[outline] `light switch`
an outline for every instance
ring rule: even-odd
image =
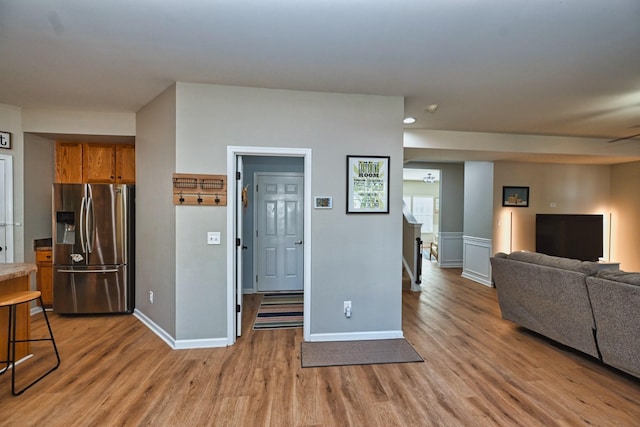
[[[219,232],[208,232],[207,235],[207,244],[212,245],[220,245],[221,243],[221,233]]]

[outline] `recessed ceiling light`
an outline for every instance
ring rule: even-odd
[[[416,119],[412,117],[408,117],[403,120],[404,125],[405,124],[412,124],[416,122]]]

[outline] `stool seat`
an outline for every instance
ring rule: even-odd
[[[0,307],[4,307],[12,305],[19,304],[31,301],[37,299],[41,296],[41,291],[18,291],[9,294],[3,295],[0,299]]]
[[[10,367],[12,372],[11,379],[11,391],[14,396],[19,395],[59,367],[60,363],[60,358],[51,327],[45,310],[40,291],[20,291],[7,294],[0,297],[0,308],[8,308],[8,320],[6,360],[0,362],[6,364],[5,368],[0,374],[5,373]],[[37,342],[38,341],[50,341],[54,350],[56,359],[55,365],[26,386],[19,390],[16,390],[16,344],[23,343]],[[17,321],[16,314],[18,305],[28,303],[34,300],[39,301],[49,334],[49,338],[40,338],[18,339],[16,328]]]

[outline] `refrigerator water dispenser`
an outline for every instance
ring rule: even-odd
[[[56,243],[59,244],[71,244],[71,245],[75,243],[75,212],[58,211],[56,214]]]

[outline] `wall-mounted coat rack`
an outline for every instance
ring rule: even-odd
[[[175,173],[173,176],[173,201],[175,205],[194,205],[223,206],[227,206],[227,179],[226,175],[179,174]]]

